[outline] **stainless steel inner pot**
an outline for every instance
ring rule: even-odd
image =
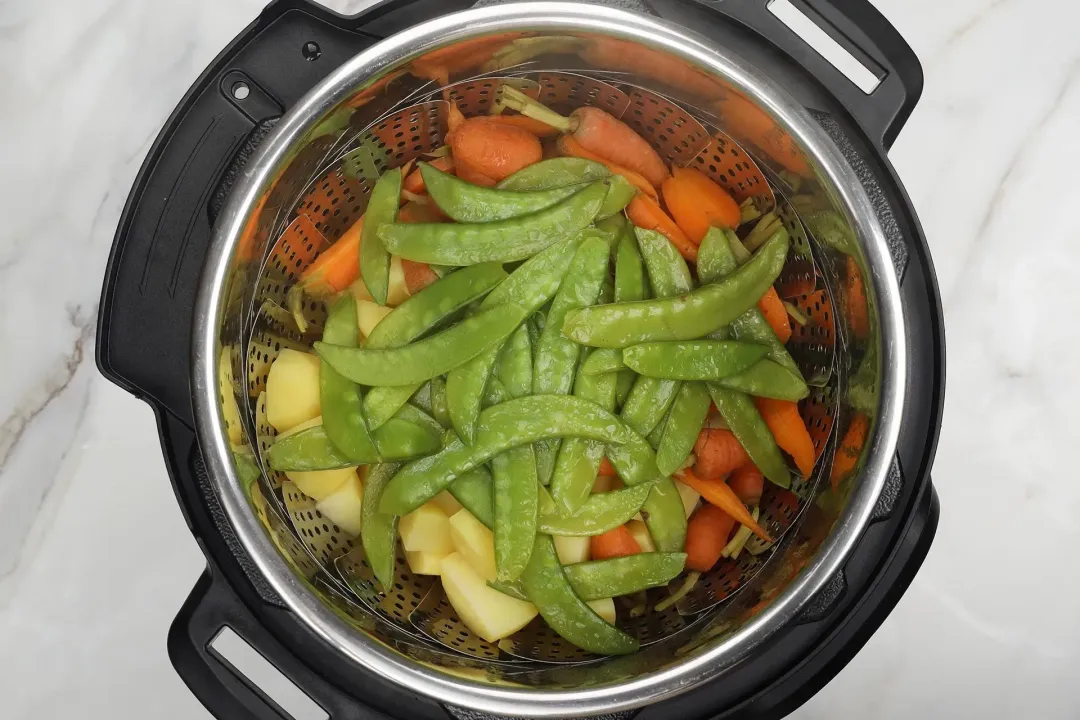
[[[898,284],[881,228],[852,168],[810,114],[764,75],[738,57],[683,28],[645,17],[590,5],[552,2],[487,7],[442,17],[385,40],[347,62],[311,91],[280,121],[243,172],[217,225],[200,286],[194,326],[194,402],[201,446],[213,484],[246,551],[291,610],[342,657],[418,692],[483,712],[528,717],[570,717],[641,706],[718,678],[787,624],[844,562],[872,513],[895,448],[904,390],[906,348]],[[512,82],[559,110],[595,103],[633,125],[673,163],[697,167],[763,211],[777,211],[795,240],[779,287],[810,321],[795,332],[792,352],[815,388],[801,407],[821,456],[812,477],[799,479],[789,492],[772,487],[762,502],[763,520],[780,539],[776,545],[719,565],[678,606],[633,619],[620,607],[620,623],[643,641],[638,654],[619,658],[590,658],[537,623],[495,646],[468,633],[430,578],[411,576],[402,561],[393,594],[379,595],[360,549],[283,476],[266,470],[260,454],[273,439],[262,394],[267,370],[280,348],[311,346],[286,311],[288,290],[305,267],[361,215],[377,172],[420,156],[442,142],[450,98],[468,115],[484,113],[500,82]],[[309,301],[303,311],[316,328],[325,314],[321,302]],[[650,590],[650,608],[669,590]],[[843,436],[847,459],[834,467]],[[865,294],[851,291],[861,279]]]

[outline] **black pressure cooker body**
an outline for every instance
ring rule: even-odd
[[[217,57],[176,108],[148,154],[123,211],[105,278],[98,329],[97,361],[103,375],[154,407],[166,465],[185,518],[209,564],[171,626],[167,646],[174,666],[189,688],[216,717],[230,719],[287,717],[286,712],[210,647],[220,630],[230,627],[335,719],[482,717],[469,710],[443,705],[346,662],[291,613],[265,580],[234,534],[207,476],[195,434],[191,395],[191,326],[200,274],[215,219],[243,165],[283,113],[338,65],[381,39],[430,18],[469,7],[475,0],[390,0],[349,18],[303,0],[276,0]],[[886,231],[901,290],[909,346],[907,388],[900,439],[888,480],[870,524],[846,565],[783,632],[720,679],[640,710],[617,714],[626,718],[780,718],[813,696],[858,652],[900,599],[925,557],[937,528],[938,502],[929,475],[940,426],[944,385],[944,339],[940,301],[930,256],[915,212],[886,155],[922,91],[922,70],[910,47],[866,0],[806,0],[803,10],[882,80],[871,93],[864,93],[769,11],[765,0],[648,0],[646,9],[728,47],[764,71],[813,112],[856,170]]]

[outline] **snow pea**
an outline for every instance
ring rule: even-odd
[[[789,488],[791,483],[790,472],[776,442],[774,437],[749,396],[745,393],[724,388],[714,383],[707,384],[712,399],[729,428],[746,451],[749,457],[767,479],[780,487]]]
[[[554,437],[585,437],[605,442],[611,447],[616,447],[627,439],[628,431],[614,416],[593,403],[569,396],[528,396],[496,405],[481,412],[476,439],[470,447],[458,440],[451,442],[439,452],[406,465],[392,480],[381,502],[380,511],[400,515],[407,514],[431,498],[460,476],[511,448]]]
[[[809,392],[807,385],[800,375],[772,360],[764,358],[742,372],[716,380],[717,384],[728,389],[741,391],[754,396],[793,401],[798,401],[808,396]]]
[[[364,482],[361,512],[361,541],[367,561],[384,591],[393,587],[397,526],[397,517],[378,512],[380,497],[387,483],[401,466],[396,463],[387,463],[370,466]]]
[[[620,655],[635,652],[639,646],[638,641],[602,619],[582,600],[574,592],[559,562],[553,541],[549,535],[537,534],[529,563],[522,577],[522,584],[529,599],[537,608],[547,624],[561,636],[584,650],[603,655]]]
[[[462,266],[492,261],[507,262],[529,258],[556,242],[589,226],[599,210],[607,193],[607,184],[600,180],[553,206],[526,216],[485,223],[457,224],[440,223],[418,224],[391,224],[380,227],[379,237],[391,252],[413,261]]]
[[[579,369],[579,375],[598,375],[625,370],[626,366],[622,359],[621,353],[618,349],[598,348],[590,353]]]
[[[372,454],[359,462],[339,452],[327,435],[322,425],[317,425],[277,439],[268,451],[267,458],[270,468],[281,471],[309,471],[335,469],[388,460],[406,459],[434,452],[441,446],[441,439],[428,428],[403,420],[392,418],[374,432],[373,437],[378,450],[372,449]]]
[[[680,384],[677,380],[658,378],[637,377],[633,386],[620,411],[620,419],[639,434],[646,436],[654,430],[668,411],[678,391]]]
[[[575,514],[548,514],[540,516],[538,522],[539,531],[550,535],[569,536],[590,536],[602,534],[629,521],[643,506],[651,490],[651,484],[644,484],[613,491],[591,494]]]
[[[511,395],[499,379],[493,375],[489,379],[483,395],[481,406],[485,409],[505,402],[511,399]]]
[[[630,346],[623,350],[623,360],[626,365],[643,376],[676,380],[716,380],[745,371],[760,360],[768,352],[765,346],[745,342],[722,340],[690,340],[692,341],[652,342]]]
[[[452,426],[466,444],[471,444],[475,438],[477,420],[483,403],[484,392],[499,356],[500,346],[493,346],[448,373],[446,381],[446,391],[447,405]]]
[[[532,445],[524,445],[509,450],[492,458],[490,463],[494,482],[494,546],[498,579],[507,582],[517,580],[528,563],[537,530],[538,484],[534,449]]]
[[[361,232],[361,243],[359,251],[359,262],[362,278],[372,298],[380,305],[386,305],[389,280],[390,256],[380,236],[382,225],[396,222],[401,192],[402,176],[400,167],[384,172],[375,183],[365,212]]]
[[[607,276],[609,259],[609,248],[606,242],[596,235],[589,235],[579,248],[554,299],[535,351],[532,393],[540,395],[569,393],[573,385],[574,376],[581,350],[581,346],[564,337],[560,331],[563,317],[571,310],[591,305],[597,301]],[[548,484],[554,467],[559,443],[555,439],[541,443],[537,448],[538,473],[541,483]]]
[[[494,527],[495,519],[495,513],[493,499],[493,478],[485,466],[480,466],[460,477],[450,484],[448,490],[457,501],[483,524],[490,529]]]
[[[645,266],[640,252],[635,234],[624,230],[620,236],[616,250],[615,265],[615,281],[614,302],[621,303],[643,300],[645,296]]]
[[[669,475],[679,469],[691,453],[708,414],[710,403],[710,396],[703,382],[684,382],[680,388],[664,423],[662,432],[656,450],[656,464],[662,474]]]
[[[432,415],[444,428],[448,428],[452,427],[449,416],[449,412],[446,405],[445,379],[441,376],[437,376],[431,379],[431,393]],[[369,395],[375,392],[374,388]]]
[[[544,160],[526,167],[498,183],[496,187],[501,190],[509,190],[521,192],[548,189],[605,179],[610,176],[610,171],[600,163],[584,159],[567,157]]]
[[[626,434],[627,441],[620,445],[607,445],[606,454],[621,480],[628,486],[650,483],[653,488],[641,510],[657,550],[664,552],[682,552],[685,541],[687,523],[680,495],[672,479],[663,475],[657,467],[655,453],[644,437],[629,429]]]
[[[420,163],[420,170],[428,193],[442,212],[457,222],[466,223],[485,223],[517,217],[545,209],[583,189],[588,185],[583,183],[527,192],[521,192],[478,186],[441,171],[426,163]]]
[[[587,500],[595,482],[604,453],[604,444],[581,438],[571,438],[564,441],[559,448],[550,486],[552,497],[560,505],[562,513],[576,513]],[[608,411],[614,412],[616,384],[616,376],[613,372],[601,375],[579,375],[575,381],[574,395],[597,404]]]
[[[596,216],[598,220],[609,218],[623,211],[637,193],[637,188],[622,175],[612,175],[608,181],[608,190],[603,202]]]
[[[363,399],[358,385],[344,377],[331,367],[325,366],[320,369],[320,394],[324,431],[334,447],[356,464],[369,463],[372,456],[378,456],[363,413]],[[334,304],[326,320],[323,337],[325,341],[348,347],[355,347],[358,340],[357,311],[353,297],[347,295]]]
[[[801,372],[784,345],[778,338],[761,311],[757,306],[753,306],[742,315],[732,321],[731,329],[737,339],[762,344],[769,348],[768,357],[801,377]],[[736,237],[730,238],[721,230],[713,228],[704,237],[699,248],[698,269],[699,279],[702,284],[712,283],[732,273],[739,265],[731,245],[740,241]],[[786,230],[781,229],[776,232],[786,234]]]
[[[564,571],[577,596],[586,601],[631,594],[653,587],[664,585],[678,575],[685,568],[686,554],[680,553],[649,552],[629,556],[564,565]]]
[[[402,346],[412,341],[470,303],[490,292],[506,280],[507,275],[499,263],[488,263],[458,270],[438,280],[403,302],[376,326],[365,344],[366,349],[383,349]],[[370,428],[375,429],[395,414],[415,392],[418,385],[399,385],[373,388],[364,399],[364,411]]]
[[[520,397],[530,394],[532,386],[532,346],[527,325],[523,323],[515,332],[503,348],[496,366],[496,375],[511,397]]]
[[[317,341],[314,346],[321,359],[353,382],[371,386],[398,386],[410,384],[418,385],[438,375],[444,374],[462,365],[486,350],[499,344],[509,336],[526,317],[518,306],[507,305],[482,312],[426,339],[401,347],[385,349],[349,348]]]
[[[396,419],[405,421],[428,429],[432,435],[441,436],[445,434],[445,428],[433,417],[419,408],[407,403],[398,412],[395,416]]]
[[[577,342],[596,347],[623,347],[648,341],[679,340],[699,338],[731,322],[753,306],[772,285],[782,269],[790,241],[785,235],[774,235],[747,263],[725,278],[681,296],[584,308],[567,313],[563,326],[563,334]]]

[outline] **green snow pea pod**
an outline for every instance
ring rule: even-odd
[[[528,601],[528,596],[526,595],[524,587],[520,580],[509,582],[501,582],[497,580],[488,582],[488,586],[514,598],[521,600]]]
[[[496,405],[481,412],[476,439],[470,447],[458,440],[450,443],[439,452],[407,465],[395,476],[382,499],[380,510],[391,514],[404,515],[418,507],[465,473],[509,449],[552,437],[584,437],[605,442],[611,447],[616,447],[628,437],[627,429],[614,416],[593,403],[570,396],[528,396]]]
[[[564,565],[564,571],[577,596],[586,601],[631,594],[653,587],[662,586],[677,576],[685,567],[686,553],[649,552],[629,556]]]
[[[657,467],[655,453],[645,438],[632,430],[626,433],[627,441],[621,445],[608,445],[606,453],[621,480],[628,486],[651,484],[652,489],[642,509],[642,513],[657,550],[664,552],[682,552],[685,541],[687,523],[680,495],[672,479],[663,475]]]
[[[769,351],[765,346],[743,342],[723,340],[693,340],[692,341],[650,342],[628,347],[623,350],[623,360],[626,365],[643,376],[679,380],[711,381],[745,371],[760,360]]]
[[[621,303],[637,301],[645,299],[645,266],[640,252],[635,234],[627,229],[620,236],[616,250],[615,265],[615,279],[614,302]]]
[[[625,423],[639,434],[646,436],[658,426],[671,406],[681,383],[672,379],[637,377],[633,386],[620,411],[620,417]]]
[[[707,383],[713,401],[729,428],[746,451],[749,457],[767,479],[780,487],[789,488],[791,483],[790,472],[777,444],[774,437],[749,396],[742,392],[724,388],[714,383]]]
[[[461,269],[442,278],[406,300],[376,326],[365,344],[366,350],[384,349],[406,345],[470,303],[490,292],[508,277],[504,269],[496,262]],[[416,391],[417,384],[399,385],[375,388],[368,392],[364,402],[364,410],[370,428],[376,428],[396,413]]]
[[[744,371],[716,380],[717,384],[728,389],[741,391],[754,396],[793,401],[798,401],[808,396],[809,392],[807,385],[800,375],[770,359],[762,359]]]
[[[363,411],[363,400],[359,386],[341,375],[330,366],[321,367],[320,378],[320,393],[324,432],[334,447],[356,464],[371,462],[370,458],[379,456],[369,433]],[[325,326],[323,337],[325,341],[348,347],[355,347],[358,339],[357,313],[355,301],[351,295],[346,295],[331,308]]]
[[[410,404],[406,404],[398,412],[395,416],[396,419],[408,422],[418,426],[426,428],[432,435],[442,437],[445,432],[445,428],[436,420],[432,416],[420,409]]]
[[[674,400],[671,408],[669,408],[663,418],[646,438],[647,441],[654,450],[658,449],[663,436],[668,419],[674,406]]]
[[[369,565],[383,589],[387,590],[393,586],[397,529],[397,517],[378,512],[380,497],[387,483],[401,466],[395,463],[373,465],[369,470],[364,481],[361,515],[361,542]]]
[[[605,449],[603,444],[581,438],[569,438],[560,444],[549,490],[563,513],[575,514],[588,499],[596,479]],[[601,375],[578,375],[575,384],[574,395],[597,404],[608,411],[614,411],[616,383],[616,376],[613,372]]]
[[[531,393],[532,383],[532,346],[527,325],[523,323],[515,332],[504,346],[496,366],[496,375],[511,397],[521,397]]]
[[[656,462],[661,474],[670,475],[680,468],[692,451],[708,414],[710,403],[710,396],[703,382],[686,382],[681,386],[665,422],[656,450]]]
[[[523,192],[554,188],[605,179],[610,176],[610,171],[600,163],[585,159],[568,157],[544,160],[525,167],[497,184],[497,189]]]
[[[801,376],[798,367],[757,306],[753,306],[731,323],[731,330],[737,339],[764,345],[770,349],[767,357]],[[738,237],[729,238],[723,231],[713,228],[704,237],[699,248],[698,271],[701,284],[712,283],[734,272],[739,264],[732,250],[732,243],[739,243]],[[786,230],[778,230],[781,232],[786,234]]]
[[[420,389],[410,398],[409,403],[422,411],[428,415],[433,417],[433,407],[431,403],[431,399],[432,385],[430,380],[422,385]]]
[[[483,403],[485,389],[488,385],[499,356],[500,346],[492,346],[472,359],[449,372],[446,381],[446,399],[452,426],[466,444],[471,444],[475,438],[477,420]]]
[[[591,494],[576,513],[567,515],[561,514],[551,514],[539,516],[538,525],[539,531],[550,535],[569,536],[592,536],[601,534],[627,522],[641,509],[652,489],[649,483],[613,491]]]
[[[637,193],[637,188],[622,175],[612,175],[608,181],[608,191],[596,217],[600,220],[612,217],[621,212],[631,201]]]
[[[599,348],[590,353],[579,369],[579,375],[600,375],[625,370],[626,366],[622,359],[622,354],[618,349]]]
[[[607,192],[606,182],[594,182],[570,197],[548,208],[526,216],[485,223],[459,224],[438,223],[385,225],[379,231],[379,237],[390,252],[413,261],[462,266],[494,261],[507,262],[529,258],[556,242],[589,226],[599,210]]]
[[[618,373],[616,396],[616,407],[621,408],[625,405],[631,393],[637,378],[637,374],[629,370]]]
[[[386,460],[397,460],[410,458],[434,452],[441,446],[441,439],[428,428],[403,420],[393,418],[373,433],[378,452],[372,447],[372,454],[359,462],[342,454],[330,440],[322,425],[316,425],[295,433],[278,438],[269,449],[267,459],[271,468],[282,471],[308,471],[336,469]]]
[[[643,342],[699,338],[729,323],[751,308],[773,283],[783,267],[789,243],[787,236],[777,235],[768,240],[753,258],[729,276],[681,296],[584,308],[569,312],[564,320],[563,333],[577,342],[596,347],[625,347]]]
[[[432,415],[444,428],[448,428],[452,427],[446,402],[445,379],[441,376],[437,376],[431,379],[431,393]]]
[[[542,210],[551,206],[585,188],[587,183],[576,184],[526,192],[503,190],[475,185],[443,172],[426,163],[420,163],[420,170],[428,192],[440,210],[455,221],[462,223],[485,223],[517,217]]]
[[[457,501],[483,524],[490,529],[494,527],[495,515],[493,496],[493,479],[487,468],[481,465],[452,482],[448,489],[451,494]]]
[[[609,261],[609,247],[603,239],[590,235],[581,245],[554,299],[535,351],[533,377],[533,393],[541,395],[570,393],[582,347],[563,336],[560,331],[563,317],[571,310],[591,305],[598,300],[607,276]],[[554,467],[559,444],[557,440],[542,442],[537,448],[538,473],[541,483],[548,484]]]
[[[532,444],[514,448],[494,457],[490,461],[493,479],[495,520],[494,531],[494,547],[498,579],[505,582],[514,581],[521,575],[529,561],[537,529],[538,487],[535,453]]]
[[[513,398],[499,379],[493,375],[488,381],[482,401],[482,408],[486,408],[503,403]]]
[[[373,299],[380,305],[386,305],[389,279],[390,256],[380,237],[380,227],[396,222],[401,192],[402,177],[400,167],[385,172],[375,183],[364,215],[359,253],[359,260],[362,279]]]
[[[504,306],[479,313],[437,334],[406,346],[386,349],[351,348],[319,342],[315,342],[315,349],[323,361],[354,382],[371,386],[399,386],[409,384],[417,385],[457,368],[491,347],[499,344],[509,336],[524,319],[521,309],[515,306]]]
[[[639,646],[638,641],[602,619],[582,600],[574,592],[559,562],[553,541],[549,535],[537,534],[528,566],[522,576],[522,584],[528,597],[537,608],[547,624],[561,636],[584,650],[603,655],[620,655],[635,652]]]

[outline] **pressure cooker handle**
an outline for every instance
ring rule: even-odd
[[[787,0],[864,65],[880,82],[869,92],[865,92],[768,9],[775,0],[698,0],[735,20],[759,34],[786,53],[827,87],[843,105],[873,141],[888,149],[910,115],[922,92],[923,74],[920,62],[910,46],[888,20],[867,0]]]

